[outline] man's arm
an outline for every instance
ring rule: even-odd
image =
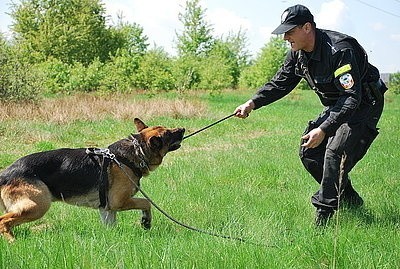
[[[335,133],[338,127],[345,122],[348,121],[360,104],[362,95],[362,90],[361,73],[359,69],[357,60],[354,55],[353,51],[349,48],[338,53],[337,58],[337,67],[334,73],[334,82],[337,89],[342,92],[342,94],[337,101],[334,107],[330,111],[329,117],[319,126],[328,135]]]
[[[244,118],[248,116],[251,111],[267,105],[273,102],[282,98],[291,92],[297,85],[300,81],[302,77],[295,75],[295,68],[296,60],[293,52],[289,52],[283,65],[277,72],[273,78],[258,90],[256,94],[249,100],[243,104],[237,107],[235,111],[237,117]]]

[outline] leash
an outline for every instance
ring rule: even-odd
[[[122,165],[117,159],[115,155],[107,148],[105,149],[95,149],[96,155],[101,155],[105,158],[107,158],[115,162],[123,172],[134,185],[141,194],[161,213],[170,220],[176,224],[190,230],[201,233],[216,237],[238,241],[242,243],[252,244],[253,245],[267,247],[278,247],[274,245],[268,245],[249,241],[242,238],[219,234],[205,230],[190,226],[174,218],[170,215],[153,201],[146,192],[143,191],[140,187],[131,177],[126,171]],[[214,125],[236,114],[233,114],[213,124]],[[192,135],[202,131],[202,129],[192,134]],[[206,128],[212,127],[211,125]],[[92,154],[95,151],[91,151]],[[89,153],[88,150],[85,152]]]
[[[174,218],[170,215],[153,201],[136,183],[132,180],[130,176],[124,169],[120,163],[115,159],[114,160],[128,178],[133,182],[135,186],[142,195],[161,213],[167,218],[174,223],[187,229],[197,232],[220,238],[238,241],[242,243],[252,244],[252,245],[268,247],[275,247],[277,246],[263,244],[249,241],[239,237],[235,237],[216,233],[209,231],[197,228],[186,224]]]
[[[190,230],[210,235],[227,239],[231,239],[236,240],[241,242],[245,242],[243,238],[234,237],[223,235],[218,234],[203,230],[190,226],[174,218],[170,215],[153,201],[149,196],[149,195],[142,190],[135,182],[125,170],[124,168],[118,160],[114,157],[112,160],[117,164],[124,173],[135,186],[138,190],[155,208],[166,217],[173,222],[177,224]]]
[[[182,140],[186,139],[203,131],[215,125],[232,117],[236,115],[236,113],[233,113],[207,126],[202,128],[201,129],[194,132],[193,133],[186,136],[184,136]]]

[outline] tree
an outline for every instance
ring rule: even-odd
[[[204,56],[208,54],[212,47],[214,40],[212,33],[212,28],[205,20],[205,12],[206,10],[201,7],[198,0],[187,0],[186,2],[185,13],[179,13],[179,21],[183,24],[184,28],[181,34],[177,34],[177,47],[179,56]]]
[[[134,86],[142,89],[156,91],[163,90],[170,90],[174,88],[174,79],[172,75],[172,60],[169,58],[167,53],[161,48],[155,48],[147,51],[140,61],[138,70],[134,75]]]
[[[181,34],[177,34],[177,40],[178,58],[175,62],[174,75],[176,79],[175,86],[180,90],[197,88],[214,91],[226,88],[236,88],[238,83],[241,72],[248,63],[249,53],[246,49],[247,39],[245,32],[240,30],[238,33],[230,33],[225,37],[215,38],[212,34],[213,29],[205,20],[205,14],[206,10],[201,8],[199,4],[199,0],[187,0],[184,13],[179,13],[179,19],[182,23],[184,28]]]
[[[66,63],[80,62],[86,65],[98,57],[103,62],[109,57],[110,37],[110,33],[106,26],[105,8],[100,4],[99,0],[23,0],[18,4],[13,3],[11,15],[14,20],[12,28],[16,36],[14,37],[24,50],[31,52],[32,60],[36,62],[44,61],[52,57]]]
[[[220,45],[215,45],[207,57],[208,58],[201,59],[199,66],[199,82],[196,86],[197,88],[211,91],[212,92],[220,91],[220,90],[234,87],[234,76],[232,73],[235,67],[235,63],[231,61],[231,55],[229,50],[227,50],[223,43],[218,44]]]
[[[42,78],[35,68],[30,64],[24,61],[18,48],[19,47],[11,46],[0,34],[0,100],[5,101],[36,100],[42,86]]]
[[[250,53],[247,48],[248,44],[248,39],[245,31],[244,31],[240,29],[237,33],[230,32],[227,36],[224,41],[227,45],[229,49],[233,54],[236,62],[240,71],[244,69],[249,63]]]
[[[288,50],[286,42],[282,38],[278,37],[274,37],[261,49],[261,53],[257,57],[254,62],[254,64],[244,70],[240,79],[240,83],[241,87],[247,87],[254,88],[258,87],[262,85],[273,77],[281,65],[286,55]]]
[[[139,24],[133,23],[127,23],[120,20],[115,27],[110,28],[111,34],[111,38],[112,42],[110,42],[111,47],[109,50],[112,55],[118,54],[121,49],[126,51],[130,55],[134,57],[138,56],[139,57],[143,56],[146,52],[149,45],[148,42],[148,37],[144,33],[143,28]]]
[[[243,70],[247,67],[249,63],[250,53],[246,48],[247,44],[247,38],[246,33],[241,30],[240,29],[237,33],[229,32],[226,38],[221,37],[219,40],[216,40],[211,53],[215,56],[217,54],[221,57],[221,61],[227,66],[229,70],[229,74],[231,82],[229,87],[233,87],[234,88],[238,86],[239,79]],[[219,70],[215,68],[213,69],[216,73]]]
[[[212,48],[206,57],[200,59],[198,67],[199,73],[199,82],[197,88],[210,90],[215,92],[227,88],[236,88],[240,73],[240,66],[238,53],[236,50],[235,44],[229,39],[224,40],[222,39],[216,39]]]

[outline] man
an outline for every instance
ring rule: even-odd
[[[282,15],[280,25],[271,33],[276,34],[284,34],[283,38],[290,43],[291,48],[282,66],[271,80],[261,87],[258,91],[250,100],[236,108],[235,112],[237,117],[246,118],[251,111],[267,105],[283,97],[292,91],[303,77],[320,99],[325,108],[317,118],[310,122],[303,135],[300,150],[300,157],[303,164],[306,169],[320,185],[319,190],[312,196],[311,201],[316,208],[316,226],[324,226],[338,208],[340,203],[346,203],[350,206],[361,206],[363,201],[351,184],[348,174],[358,161],[362,159],[371,144],[378,134],[377,124],[383,109],[383,94],[387,89],[381,80],[377,68],[368,63],[366,52],[354,38],[341,33],[316,28],[313,16],[307,7],[300,5],[295,5],[285,10]]]

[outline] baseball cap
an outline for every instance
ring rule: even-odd
[[[290,30],[299,25],[303,25],[307,22],[312,22],[313,24],[314,20],[313,16],[311,13],[308,8],[302,5],[296,5],[288,8],[282,13],[281,18],[281,24],[271,33],[274,34],[281,34],[285,33]]]

